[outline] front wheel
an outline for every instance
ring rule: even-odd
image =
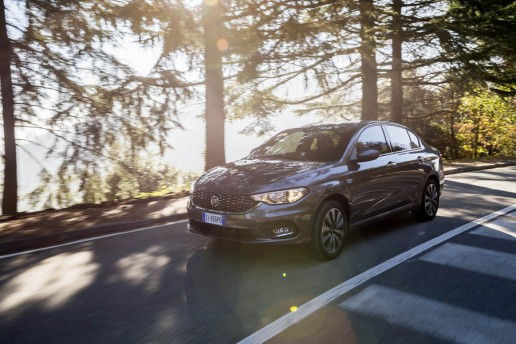
[[[439,205],[439,188],[436,181],[432,180],[428,180],[424,188],[423,193],[419,207],[415,210],[411,212],[415,218],[420,221],[429,221],[433,219],[436,215]]]
[[[326,201],[320,207],[316,215],[312,232],[312,243],[311,241],[312,252],[319,258],[325,260],[330,260],[336,258],[342,249],[344,241],[347,235],[348,229],[348,223],[345,211],[339,203],[335,201]]]

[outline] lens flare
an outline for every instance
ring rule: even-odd
[[[229,45],[228,41],[224,38],[219,38],[217,41],[217,48],[222,52],[226,51],[228,49]]]

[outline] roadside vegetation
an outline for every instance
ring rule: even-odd
[[[0,0],[0,65],[3,131],[3,188],[2,215],[18,214],[19,193],[16,149],[26,149],[28,141],[38,150],[25,152],[37,161],[54,160],[60,165],[56,171],[48,171],[41,163],[40,184],[28,197],[35,208],[65,207],[78,203],[96,203],[171,193],[188,188],[195,175],[181,171],[163,158],[172,148],[166,138],[171,129],[182,129],[181,117],[190,103],[203,104],[205,125],[205,169],[225,162],[224,123],[245,117],[251,121],[246,133],[263,134],[274,128],[273,120],[285,112],[294,112],[301,116],[312,114],[339,120],[391,120],[411,127],[449,159],[516,156],[516,5],[513,1],[491,0],[468,1],[464,0],[344,0],[206,0],[202,1],[162,0],[83,1],[63,0]],[[144,76],[119,60],[113,51],[129,41],[155,50],[160,54],[151,70]],[[27,133],[49,134],[52,141],[44,145]]]

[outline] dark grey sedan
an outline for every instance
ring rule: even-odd
[[[419,136],[404,126],[387,122],[359,122],[334,125],[310,126],[283,131],[252,151],[248,157],[207,171],[193,185],[188,207],[190,231],[212,237],[250,243],[299,243],[310,242],[313,252],[322,259],[334,259],[340,252],[347,234],[351,228],[396,212],[409,211],[420,221],[429,221],[435,217],[444,183],[444,176],[442,162],[439,152],[425,143]]]

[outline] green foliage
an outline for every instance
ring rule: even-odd
[[[155,163],[156,159],[141,159],[128,170],[126,166],[115,165],[107,175],[104,189],[103,200],[110,201],[117,201],[130,198],[143,198],[153,196],[160,196],[189,189],[190,183],[196,179],[198,175],[194,173],[186,173],[178,170],[169,165]]]
[[[152,163],[152,160],[142,160],[137,165],[128,170],[126,165],[113,164],[106,173],[86,174],[82,175],[80,180],[72,174],[68,174],[61,184],[62,176],[54,175],[45,170],[40,173],[41,184],[28,195],[27,199],[33,209],[64,208],[80,203],[97,204],[105,202],[114,202],[132,198],[144,198],[154,196],[162,196],[173,193],[189,190],[191,183],[197,179],[198,174],[180,171],[169,165]]]
[[[485,85],[489,83],[501,94],[512,95],[516,94],[516,41],[516,2],[509,0],[481,0],[477,1],[459,0],[451,0],[448,11],[442,24],[441,44],[447,54],[456,62],[455,75],[460,80],[471,80]]]
[[[159,163],[157,157],[143,157],[137,156],[128,164],[121,164],[117,163],[112,165],[110,171],[106,176],[106,190],[104,194],[107,201],[116,201],[129,198],[141,197],[145,195],[160,195],[172,192],[180,191],[186,187],[183,174],[170,166]]]
[[[463,156],[475,158],[479,156],[512,156],[516,155],[516,103],[514,99],[505,99],[492,91],[482,89],[466,95],[461,99],[461,103],[458,110],[461,121],[456,124],[457,130],[457,137],[460,143]]]
[[[471,92],[464,92],[459,88],[452,85],[445,88],[411,87],[407,89],[406,94],[413,100],[405,105],[407,112],[411,115],[406,124],[416,130],[431,145],[439,149],[444,156],[449,159],[474,158],[485,156],[497,157],[512,156],[516,155],[516,102],[514,97],[501,97],[498,92],[479,86]]]

